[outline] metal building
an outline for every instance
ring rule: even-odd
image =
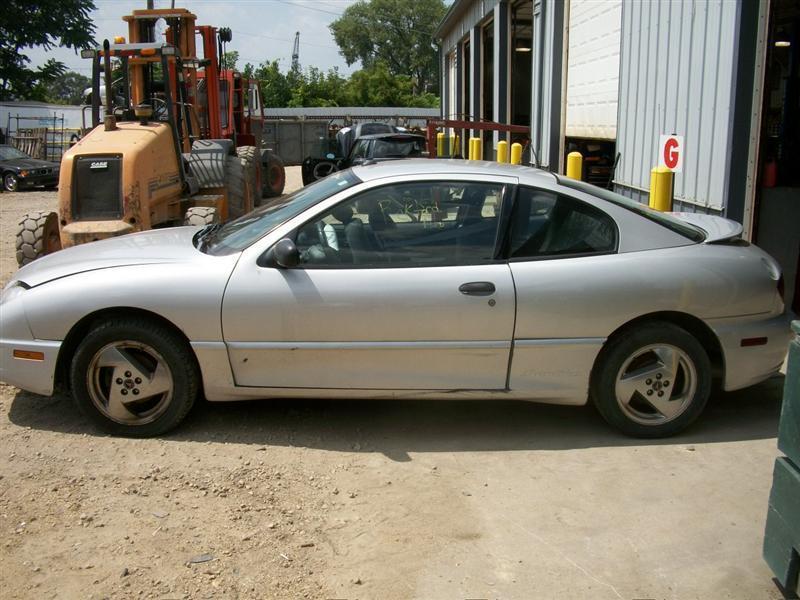
[[[578,149],[584,156],[584,179],[647,203],[651,169],[659,164],[661,135],[676,134],[683,137],[683,168],[674,175],[675,210],[720,214],[744,224],[745,235],[772,253],[783,265],[789,293],[797,287],[800,246],[800,44],[800,4],[792,0],[736,1],[730,0],[455,0],[435,33],[441,49],[442,113],[445,118],[492,121],[530,126],[531,161],[547,169],[563,172],[567,152]],[[499,133],[484,140],[484,157],[492,160]]]

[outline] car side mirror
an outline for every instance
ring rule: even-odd
[[[294,242],[288,238],[284,238],[276,243],[272,250],[273,259],[277,266],[284,268],[294,268],[300,264],[300,254]]]

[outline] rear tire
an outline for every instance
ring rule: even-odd
[[[643,438],[656,438],[674,435],[689,426],[703,411],[711,391],[711,363],[703,346],[687,331],[671,323],[657,322],[642,325],[633,330],[612,338],[601,351],[592,373],[590,395],[598,410],[607,422],[627,435]]]
[[[102,430],[115,435],[135,437],[149,437],[162,434],[176,427],[185,417],[193,405],[198,394],[200,374],[195,358],[185,341],[176,333],[144,318],[118,318],[103,322],[91,329],[76,351],[70,367],[70,378],[73,397],[79,409],[92,423]]]
[[[204,226],[221,222],[216,207],[190,207],[185,214],[184,225],[189,226]]]
[[[267,152],[264,167],[262,193],[262,197],[266,198],[271,197],[276,197],[282,195],[284,191],[286,178],[284,164],[281,158],[272,152]]]
[[[16,238],[16,255],[17,263],[21,267],[44,255],[52,253],[61,249],[61,243],[59,231],[58,216],[55,212],[48,212],[36,211],[25,215],[19,223]]]

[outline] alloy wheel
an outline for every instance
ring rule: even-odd
[[[111,343],[101,348],[91,359],[87,373],[87,387],[91,400],[99,411],[114,422],[126,425],[143,425],[156,420],[168,407],[172,399],[174,386],[172,374],[164,358],[153,348],[140,342],[125,340]]]
[[[616,377],[615,392],[618,405],[627,418],[635,422],[644,425],[658,425],[674,420],[686,411],[691,404],[697,389],[697,374],[695,365],[686,352],[675,346],[667,344],[656,344],[644,347],[634,352],[625,360]]]

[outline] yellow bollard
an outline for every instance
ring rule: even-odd
[[[582,156],[580,152],[574,151],[576,152],[570,152],[567,156],[566,176],[573,179],[582,180]]]
[[[460,138],[458,134],[450,137],[450,154],[452,158],[460,154]]]
[[[478,160],[479,154],[478,155],[477,145],[480,140],[476,137],[471,137],[469,145],[469,160]]]
[[[482,137],[476,137],[475,140],[474,152],[474,156],[473,160],[483,160],[483,152]]]
[[[522,152],[523,148],[520,143],[514,143],[511,147],[511,164],[520,165],[522,161]]]
[[[504,140],[500,140],[497,145],[497,162],[502,163],[508,163],[509,158],[508,153],[508,142]]]
[[[440,131],[437,135],[437,157],[443,157],[445,154],[445,134]]]
[[[662,212],[672,211],[673,193],[673,173],[667,167],[656,167],[651,170],[650,192],[649,207]]]

